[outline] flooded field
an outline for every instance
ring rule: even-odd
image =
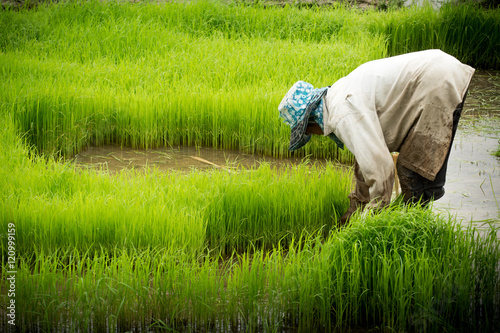
[[[500,137],[500,72],[479,71],[475,74],[466,102],[464,111],[454,143],[449,161],[445,196],[434,204],[434,210],[441,212],[449,212],[465,222],[474,221],[482,224],[500,220],[500,159],[491,154],[498,149]],[[142,150],[109,145],[100,147],[92,147],[75,156],[73,160],[79,167],[90,168],[102,168],[111,172],[116,172],[123,169],[141,169],[148,167],[167,171],[172,170],[188,171],[193,169],[200,170],[218,168],[231,170],[238,167],[255,168],[264,163],[270,163],[277,166],[284,167],[299,163],[302,159],[277,159],[267,156],[244,154],[237,151],[220,150],[203,147],[172,147]],[[325,163],[325,160],[310,160],[316,163]]]
[[[500,126],[499,117],[491,119],[476,120],[470,128],[463,128],[457,133],[449,161],[445,196],[435,203],[434,207],[439,211],[447,211],[461,219],[465,222],[470,221],[487,222],[493,220],[500,220],[500,158],[494,156],[493,152],[498,149],[499,141],[499,130]],[[493,124],[497,127],[494,129],[486,127]]]

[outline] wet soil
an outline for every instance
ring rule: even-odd
[[[245,169],[254,169],[259,167],[263,164],[270,164],[274,167],[284,168],[299,164],[304,161],[298,158],[284,159],[279,159],[267,156],[246,154],[237,151],[216,149],[205,147],[189,147],[183,146],[151,149],[143,150],[124,147],[117,145],[108,145],[99,147],[92,147],[74,156],[73,161],[79,168],[91,168],[113,173],[126,169],[137,169],[142,170],[147,168],[165,171],[183,171],[187,172],[195,170],[202,171],[213,169],[224,169],[228,170]],[[325,164],[327,161],[320,159],[309,159],[309,163]]]

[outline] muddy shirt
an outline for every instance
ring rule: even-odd
[[[361,65],[347,76],[334,83],[325,97],[324,134],[335,133],[345,145],[354,155],[359,166],[356,191],[352,195],[362,202],[371,202],[368,207],[389,204],[391,196],[394,178],[394,165],[390,152],[400,152],[398,160],[403,166],[418,173],[429,180],[434,180],[444,161],[451,142],[453,112],[465,95],[474,71],[472,67],[461,63],[455,58],[439,50],[428,50],[372,61]]]

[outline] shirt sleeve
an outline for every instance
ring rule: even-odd
[[[378,117],[375,112],[351,112],[343,117],[337,124],[335,131],[345,145],[354,155],[358,164],[362,179],[357,177],[357,182],[364,182],[369,190],[369,202],[365,202],[368,208],[381,208],[389,204],[391,199],[394,180],[394,165],[392,157],[389,150],[386,145]],[[360,194],[355,196],[361,198],[364,196]]]

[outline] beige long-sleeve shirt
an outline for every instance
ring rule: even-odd
[[[366,202],[370,201],[369,208],[390,203],[394,178],[394,165],[390,152],[400,152],[398,162],[428,179],[433,180],[443,163],[451,142],[453,117],[453,113],[457,106],[462,101],[474,72],[473,68],[460,62],[455,58],[439,50],[426,50],[373,61],[363,64],[348,75],[333,84],[325,97],[324,124],[324,135],[334,132],[354,155],[362,177],[362,187],[368,188],[369,198],[358,192],[358,200]]]

